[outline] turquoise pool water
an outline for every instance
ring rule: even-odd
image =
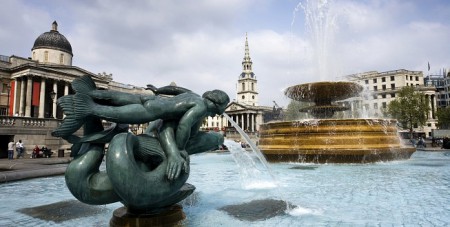
[[[321,165],[309,164],[285,163],[269,164],[275,179],[247,176],[242,178],[241,173],[230,153],[208,153],[191,156],[191,175],[188,182],[196,186],[194,194],[182,203],[186,215],[185,226],[359,226],[450,226],[450,153],[417,151],[407,160],[368,164],[325,164]],[[120,203],[98,206],[90,206],[75,209],[78,205],[66,187],[63,176],[58,176],[0,184],[0,226],[107,226],[113,211],[121,206]],[[285,214],[259,221],[245,221],[237,219],[220,210],[224,206],[244,203],[261,199],[280,199],[285,200],[298,207]],[[44,215],[64,216],[58,219],[34,217],[22,211],[28,208],[51,204],[50,208],[60,201],[69,201],[73,206],[58,208],[62,212],[53,211]],[[80,210],[88,211],[80,215]]]

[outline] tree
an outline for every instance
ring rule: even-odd
[[[441,129],[449,129],[450,127],[450,107],[447,107],[443,108],[439,108],[436,113],[436,115],[438,119],[437,126]]]
[[[306,118],[308,118],[308,117],[307,113],[301,112],[300,113],[300,109],[304,107],[310,106],[313,104],[306,102],[302,102],[294,100],[291,100],[284,115],[284,120],[298,120]]]
[[[414,87],[406,86],[401,89],[399,93],[397,98],[389,103],[387,109],[387,113],[392,117],[398,120],[398,121],[404,129],[409,129],[410,133],[410,136],[412,136],[414,126],[419,127],[425,125],[427,118],[427,113],[429,112],[430,108],[427,102],[424,94],[419,92],[414,89]]]

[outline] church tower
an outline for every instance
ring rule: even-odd
[[[256,77],[252,69],[252,61],[250,57],[249,50],[247,34],[246,33],[245,48],[245,54],[242,63],[243,70],[239,77],[237,87],[237,103],[254,106],[258,106],[258,101],[257,82]]]

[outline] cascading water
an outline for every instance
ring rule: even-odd
[[[280,197],[286,204],[286,213],[288,213],[295,216],[301,214],[301,210],[305,209],[298,206],[294,206],[290,204],[280,189],[277,178],[271,169],[264,156],[255,144],[251,140],[247,134],[225,113],[222,113],[225,117],[240,134],[251,147],[251,152],[248,152],[237,143],[230,140],[225,140],[225,144],[228,148],[238,166],[240,167],[241,183],[244,189],[266,188],[270,187],[275,189]],[[257,163],[253,157],[257,157],[258,162]],[[268,175],[271,179],[266,179]]]
[[[275,187],[277,181],[275,176],[271,170],[264,156],[255,144],[251,140],[247,134],[225,113],[222,113],[225,117],[240,134],[251,148],[251,152],[246,152],[245,149],[240,146],[240,144],[230,140],[226,140],[225,143],[237,164],[242,170],[241,176],[247,177],[251,176],[254,178],[255,175],[267,176],[267,173],[271,178]],[[254,156],[259,160],[259,162],[255,162]]]

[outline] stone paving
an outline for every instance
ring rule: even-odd
[[[42,158],[32,159],[28,157],[23,158],[10,160],[8,159],[0,159],[0,183],[2,183],[33,178],[39,177],[43,177],[57,175],[63,175],[67,167],[71,160],[71,157],[62,157]]]

